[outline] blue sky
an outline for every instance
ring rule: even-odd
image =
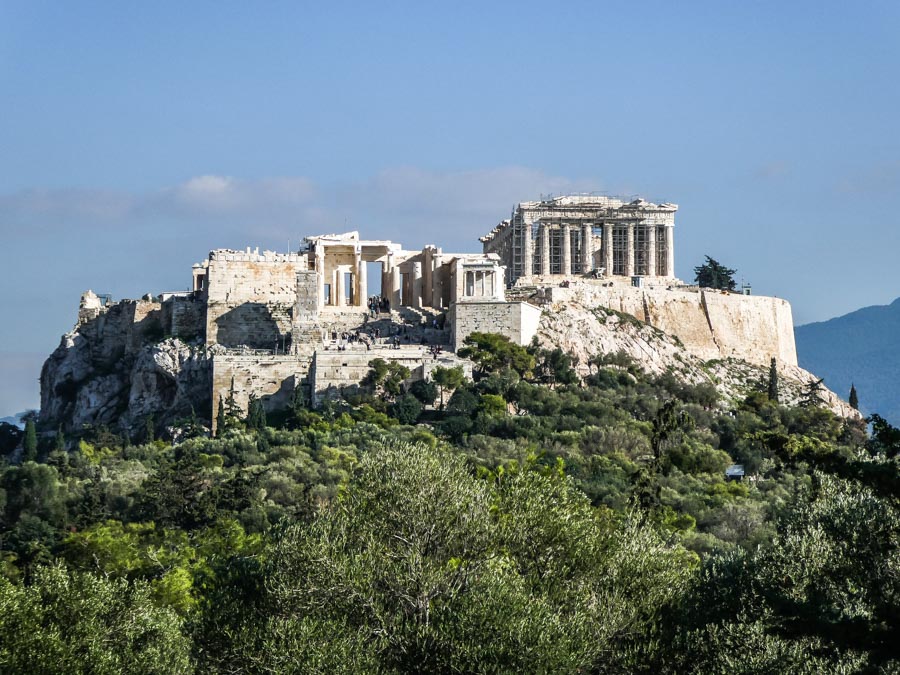
[[[36,404],[39,364],[74,322],[79,294],[88,288],[120,298],[187,287],[191,265],[216,246],[283,248],[303,234],[351,229],[417,246],[431,242],[449,249],[477,250],[477,237],[507,215],[515,201],[571,190],[598,190],[677,202],[676,271],[685,280],[706,253],[737,269],[756,291],[791,299],[796,324],[819,320],[900,296],[895,260],[900,237],[894,200],[900,196],[900,137],[897,132],[900,4],[805,2],[454,3],[18,2],[0,0],[0,238],[4,250],[0,313],[0,416]]]

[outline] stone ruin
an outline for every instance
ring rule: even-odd
[[[770,357],[796,367],[790,307],[787,301],[684,287],[674,276],[674,205],[574,195],[520,203],[511,216],[482,238],[483,253],[446,253],[432,244],[414,252],[390,241],[360,239],[358,232],[310,236],[296,252],[214,249],[206,260],[193,266],[191,290],[116,302],[88,291],[82,298],[78,325],[46,363],[42,375],[42,414],[47,421],[60,421],[102,410],[101,418],[113,422],[123,413],[132,425],[138,415],[200,399],[212,423],[219,400],[232,394],[245,410],[251,396],[261,399],[268,410],[286,407],[299,394],[313,406],[359,383],[375,357],[405,363],[415,378],[426,378],[435,366],[461,365],[471,373],[471,364],[454,353],[472,331],[501,333],[522,346],[533,342],[548,309],[574,303],[624,312],[675,337],[699,359],[732,358],[767,364]],[[167,338],[178,338],[180,346],[164,349],[159,346]]]

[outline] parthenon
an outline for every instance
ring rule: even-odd
[[[656,204],[640,199],[629,201],[599,195],[570,195],[519,203],[508,220],[501,221],[488,235],[481,238],[484,253],[497,253],[506,269],[506,283],[511,286],[521,277],[560,275],[592,275],[608,277],[645,277],[670,279],[674,277],[674,216],[678,206],[670,203]]]

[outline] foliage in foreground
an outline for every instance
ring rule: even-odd
[[[434,382],[404,389],[402,373],[376,364],[367,387],[312,413],[299,403],[281,414],[223,409],[220,438],[194,437],[174,446],[158,440],[135,446],[101,428],[71,440],[69,452],[44,429],[28,454],[0,466],[0,670],[128,672],[124,660],[142,672],[508,672],[892,672],[900,668],[893,639],[898,629],[900,431],[873,415],[871,433],[811,403],[794,408],[778,404],[778,380],[762,373],[742,401],[722,402],[711,385],[688,386],[670,375],[651,377],[622,355],[597,355],[582,382],[565,353],[515,349],[487,335],[469,345],[479,365],[474,383],[455,369],[436,370]],[[728,482],[723,471],[731,462],[744,465],[747,480]]]

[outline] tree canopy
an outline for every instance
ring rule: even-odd
[[[733,291],[736,287],[736,283],[733,277],[736,273],[736,270],[726,267],[707,255],[705,259],[704,263],[694,268],[695,276],[695,283],[702,287],[723,290]]]

